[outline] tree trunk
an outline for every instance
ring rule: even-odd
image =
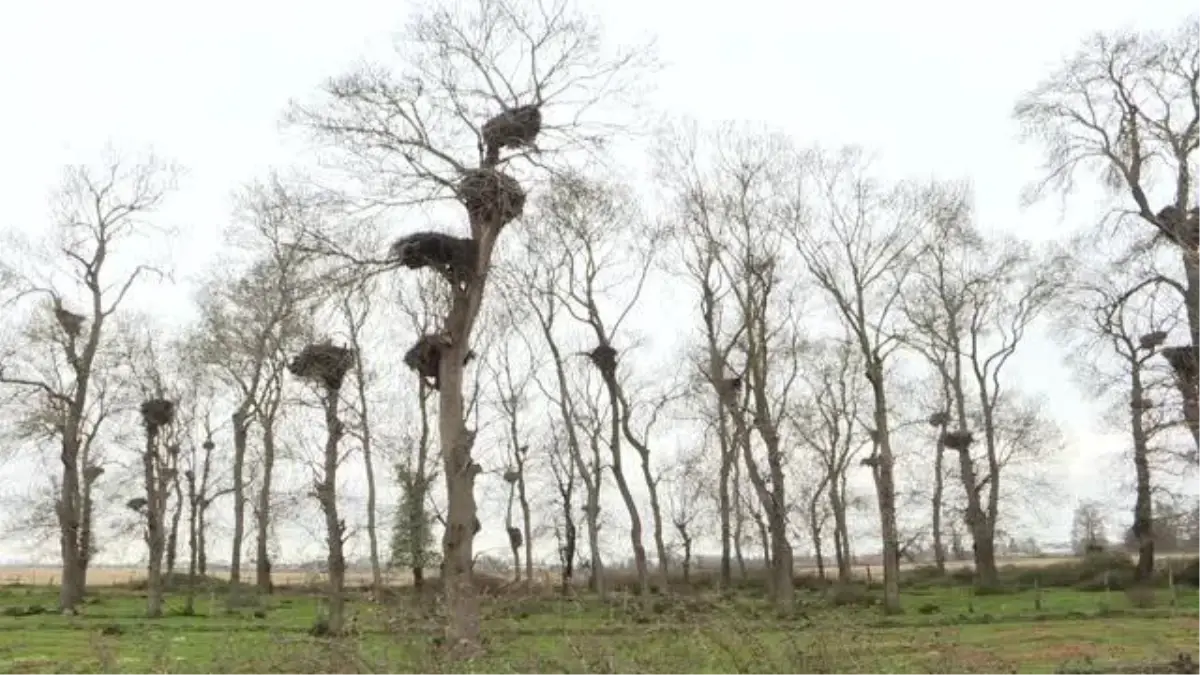
[[[207,550],[206,527],[206,515],[207,509],[210,504],[207,498],[201,498],[199,504],[199,512],[197,515],[197,549],[196,553],[197,561],[197,572],[200,577],[205,577],[207,574]]]
[[[1176,383],[1181,393],[1183,404],[1183,416],[1196,445],[1200,447],[1200,375],[1196,366],[1200,360],[1197,351],[1200,346],[1200,254],[1194,245],[1182,247],[1182,255],[1186,279],[1184,298],[1187,315],[1191,345],[1187,345],[1189,363],[1181,363],[1182,369],[1175,367]]]
[[[240,578],[242,543],[245,536],[245,506],[246,502],[244,469],[248,437],[248,403],[244,403],[241,409],[235,412],[232,418],[234,451],[232,473],[234,508],[234,519],[230,563],[230,593],[236,593],[241,580]]]
[[[448,500],[447,519],[443,537],[443,584],[447,607],[446,645],[473,651],[479,648],[481,630],[479,602],[472,575],[474,525],[477,521],[474,491],[474,480],[480,468],[470,459],[474,436],[465,426],[465,408],[463,398],[463,361],[468,330],[453,331],[456,337],[453,347],[443,351],[440,363],[439,432]],[[454,313],[465,312],[460,299],[456,299]],[[462,325],[464,320],[447,322]]]
[[[888,416],[888,406],[883,377],[883,364],[877,359],[867,366],[874,399],[874,418],[878,440],[878,466],[875,471],[881,523],[881,535],[883,547],[884,587],[884,612],[897,613],[901,610],[899,592],[899,546],[895,506],[895,488],[893,475],[894,459],[890,442],[890,428]]]
[[[276,451],[274,429],[274,415],[262,420],[263,432],[262,438],[263,448],[263,472],[256,511],[256,586],[261,593],[270,594],[273,589],[271,573],[272,569],[269,548],[271,517],[272,482]]]
[[[327,535],[328,611],[327,621],[330,635],[343,635],[345,628],[345,561],[343,552],[344,528],[338,514],[336,482],[339,459],[339,442],[344,430],[338,416],[339,392],[335,389],[327,388],[324,397],[325,419],[327,431],[327,438],[324,451],[323,480],[317,487],[316,494],[324,515]],[[267,569],[267,589],[270,584],[270,567],[268,562]],[[261,574],[261,562],[259,568]]]
[[[531,588],[533,583],[532,544],[531,507],[527,496],[525,479],[523,469],[518,482],[518,499],[521,510],[522,518],[523,539],[525,554],[525,571],[526,585]]]
[[[944,458],[945,446],[940,432],[936,444],[934,485],[931,503],[932,512],[931,521],[932,541],[935,565],[939,573],[945,574],[946,551],[943,540],[942,527],[942,517],[944,494]],[[944,424],[941,428],[943,434],[945,429]]]
[[[185,614],[190,615],[194,613],[194,606],[196,587],[196,578],[198,570],[198,500],[196,490],[194,474],[190,472],[186,476],[188,487],[188,503],[189,507],[188,528],[188,548],[189,552],[188,571],[188,582],[186,598]]]
[[[1139,404],[1145,396],[1141,369],[1143,364],[1135,358],[1131,363],[1131,430],[1134,449],[1134,461],[1136,476],[1136,497],[1132,530],[1138,544],[1138,558],[1136,570],[1136,579],[1141,582],[1149,581],[1153,575],[1155,550],[1153,531],[1153,515],[1151,475],[1149,463],[1149,441],[1144,422],[1144,410]]]
[[[373,459],[373,442],[369,410],[369,401],[366,390],[365,372],[361,349],[357,347],[359,328],[354,328],[351,321],[356,346],[355,351],[355,365],[358,375],[356,379],[357,394],[359,400],[362,429],[361,447],[367,484],[366,506],[367,510],[367,531],[372,578],[372,586],[374,597],[381,600],[384,587],[378,540],[376,507],[377,501],[377,489]]]
[[[81,529],[80,480],[78,463],[79,449],[79,438],[67,430],[63,435],[61,459],[63,470],[60,492],[56,513],[60,529],[60,551],[62,558],[60,597],[60,609],[65,613],[75,613],[83,597],[83,581],[80,577],[80,533]]]
[[[181,486],[177,474],[173,481],[175,499],[174,508],[172,512],[171,526],[167,536],[166,549],[166,562],[165,567],[167,575],[170,576],[174,574],[177,560],[179,528],[182,516],[184,504]]]
[[[663,531],[663,522],[656,482],[651,474],[649,449],[639,443],[637,447],[641,460],[641,468],[643,477],[647,487],[652,514],[653,533],[658,561],[658,572],[660,589],[665,593],[669,588],[669,579],[668,558]],[[626,432],[628,433],[628,427],[626,421]]]
[[[147,589],[147,616],[151,618],[162,617],[163,590],[162,585],[162,569],[164,550],[163,516],[165,511],[164,496],[160,494],[159,486],[160,480],[156,470],[157,458],[156,446],[159,432],[157,427],[149,427],[146,434],[146,445],[143,456],[143,466],[146,495],[145,516],[146,540],[148,548]]]
[[[848,527],[846,513],[844,486],[840,485],[840,476],[830,481],[830,507],[833,512],[835,553],[838,571],[838,580],[843,583],[850,582],[852,573],[852,562],[849,556],[848,541]]]
[[[642,523],[636,502],[633,497],[623,470],[621,439],[621,410],[615,374],[610,372],[602,372],[609,398],[611,421],[609,443],[612,458],[611,471],[630,520],[630,541],[633,551],[638,580],[639,592],[643,595],[648,595],[649,589],[648,568],[643,540]]]

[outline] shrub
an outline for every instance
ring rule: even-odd
[[[853,583],[846,583],[830,586],[825,595],[825,600],[835,607],[852,606],[870,607],[876,603],[876,599],[865,586]]]

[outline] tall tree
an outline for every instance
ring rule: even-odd
[[[1080,171],[1099,172],[1104,186],[1129,206],[1118,210],[1120,222],[1141,222],[1152,237],[1138,243],[1139,248],[1153,247],[1156,242],[1168,242],[1178,253],[1182,274],[1170,274],[1171,285],[1183,298],[1187,318],[1189,343],[1159,350],[1176,373],[1184,417],[1196,443],[1200,447],[1200,372],[1197,355],[1200,334],[1200,228],[1195,191],[1197,152],[1200,142],[1200,19],[1193,15],[1170,33],[1098,33],[1089,37],[1059,69],[1020,99],[1013,110],[1026,138],[1038,141],[1045,149],[1045,177],[1033,186],[1028,195],[1033,200],[1052,190],[1070,192]]]
[[[871,467],[879,504],[884,572],[884,611],[900,610],[898,579],[900,546],[896,517],[896,493],[891,422],[886,373],[899,344],[896,338],[897,307],[915,263],[921,228],[925,225],[924,215],[938,207],[928,202],[937,194],[907,185],[889,186],[872,176],[868,160],[857,149],[847,149],[832,155],[816,154],[811,161],[811,178],[818,203],[797,203],[793,209],[799,227],[793,231],[795,243],[804,264],[854,340],[863,360],[864,375],[870,386],[872,405],[869,431],[875,451],[863,461]]]
[[[638,64],[639,51],[611,56],[602,49],[599,29],[561,1],[522,8],[499,0],[481,0],[462,8],[435,8],[417,15],[407,28],[400,73],[368,65],[331,80],[324,89],[324,102],[314,107],[294,105],[289,118],[344,152],[345,168],[358,171],[373,203],[413,203],[450,191],[467,209],[472,255],[456,274],[451,308],[438,332],[442,343],[435,365],[439,394],[439,433],[448,498],[448,521],[443,538],[448,644],[469,654],[481,649],[479,603],[471,575],[475,512],[474,479],[481,469],[471,458],[474,434],[466,428],[463,368],[483,299],[494,248],[504,225],[523,215],[525,191],[515,177],[504,172],[533,149],[550,158],[559,140],[589,143],[599,139],[586,133],[587,110],[596,100],[617,97],[630,82],[623,76]],[[575,110],[556,110],[560,102]]]
[[[63,611],[75,612],[84,595],[88,565],[92,554],[91,485],[100,475],[100,466],[90,458],[112,408],[104,404],[105,390],[113,393],[114,383],[106,383],[104,372],[117,367],[104,356],[111,333],[105,329],[121,307],[131,289],[158,269],[126,259],[122,249],[146,238],[154,227],[147,221],[173,187],[176,169],[151,155],[141,159],[123,158],[110,150],[99,167],[80,165],[67,168],[54,199],[53,225],[42,249],[6,245],[3,264],[17,296],[5,299],[12,304],[32,295],[50,301],[32,310],[54,316],[57,327],[40,316],[33,318],[28,338],[37,338],[37,343],[9,346],[0,360],[0,385],[41,407],[44,418],[50,418],[59,447],[60,472],[55,509],[59,529],[62,567],[59,603]]]

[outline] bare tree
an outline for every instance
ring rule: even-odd
[[[683,583],[685,587],[690,584],[693,555],[693,549],[696,533],[693,528],[701,514],[702,495],[706,488],[701,467],[703,455],[699,452],[694,451],[677,458],[676,466],[669,476],[667,493],[668,511],[671,522],[678,536],[682,555],[681,566]],[[702,451],[707,448],[702,444],[699,449]]]
[[[1176,294],[1156,274],[1134,284],[1127,283],[1129,274],[1114,278],[1107,270],[1096,270],[1092,280],[1082,282],[1069,299],[1062,321],[1084,335],[1083,349],[1079,359],[1093,391],[1103,398],[1115,399],[1116,417],[1130,435],[1134,473],[1135,500],[1131,532],[1138,552],[1137,579],[1147,581],[1153,573],[1155,552],[1154,521],[1154,495],[1156,487],[1152,474],[1154,456],[1161,452],[1162,442],[1158,437],[1178,420],[1174,415],[1164,415],[1165,378],[1153,368],[1157,354],[1170,331],[1178,321],[1178,303],[1163,299]],[[1116,354],[1117,368],[1106,367],[1108,354]],[[1122,391],[1123,395],[1112,397],[1113,391]]]
[[[558,506],[561,516],[561,521],[555,521],[554,529],[558,545],[558,556],[561,569],[560,594],[567,596],[574,578],[574,568],[577,549],[577,537],[578,529],[576,525],[574,496],[578,485],[578,469],[571,449],[563,442],[562,435],[557,432],[558,424],[552,423],[549,442],[548,454],[552,476],[558,493]]]
[[[529,443],[530,425],[525,418],[528,396],[537,364],[527,341],[511,339],[522,318],[516,310],[517,304],[509,301],[503,322],[510,327],[508,331],[501,330],[499,340],[504,345],[497,357],[498,363],[492,368],[498,400],[497,407],[507,423],[508,448],[507,465],[502,477],[509,487],[506,514],[506,529],[513,554],[515,581],[521,581],[520,552],[524,546],[525,557],[525,577],[527,584],[532,584],[532,512],[527,488],[529,476],[526,471],[530,448]],[[518,501],[521,509],[521,527],[515,527],[512,515],[514,499]],[[524,346],[523,358],[518,358],[511,352],[519,345]]]
[[[54,202],[53,254],[41,256],[27,249],[25,260],[4,260],[4,265],[18,295],[10,303],[31,295],[48,297],[51,304],[34,310],[53,313],[58,325],[56,332],[44,320],[40,325],[45,341],[40,354],[27,358],[7,350],[0,357],[0,385],[21,397],[43,397],[39,403],[54,421],[54,435],[60,444],[61,473],[55,510],[59,526],[62,563],[60,607],[74,613],[85,592],[87,568],[93,550],[90,487],[103,469],[89,461],[92,445],[112,409],[100,404],[108,387],[99,371],[115,364],[106,364],[103,352],[108,336],[104,328],[121,306],[131,289],[141,280],[159,271],[149,265],[122,263],[122,247],[148,235],[152,228],[144,218],[154,212],[174,185],[175,169],[152,156],[135,162],[110,152],[101,167],[71,166],[65,172]],[[51,265],[71,280],[69,289],[51,280]],[[23,263],[36,263],[40,257],[44,269],[25,271]],[[84,308],[82,315],[70,311],[69,305]],[[4,247],[21,255],[20,247]]]
[[[887,367],[899,344],[895,336],[895,312],[913,266],[913,251],[920,245],[917,236],[923,223],[924,195],[910,186],[887,187],[869,174],[869,161],[856,149],[848,149],[832,156],[817,154],[812,160],[811,177],[819,205],[796,204],[796,222],[813,224],[794,231],[797,248],[806,267],[826,295],[860,350],[873,401],[869,431],[875,451],[863,461],[872,469],[879,505],[884,564],[884,611],[900,610],[898,581],[900,544],[896,521],[896,495],[890,414],[886,377]]]
[[[257,531],[256,582],[261,591],[270,591],[269,531],[273,472],[276,453],[275,426],[282,404],[282,381],[288,354],[303,331],[298,320],[319,285],[311,275],[312,257],[289,243],[295,231],[314,226],[309,222],[318,216],[310,200],[273,175],[266,181],[252,184],[239,195],[239,221],[231,240],[250,249],[254,260],[243,275],[231,278],[224,266],[200,294],[200,320],[189,339],[191,348],[235,394],[237,402],[231,417],[233,437],[232,479],[234,518],[231,554],[231,592],[238,593],[241,577],[242,546],[245,535],[245,508],[250,499],[246,472],[248,443],[253,425],[258,424],[262,442],[259,492],[255,508]]]
[[[355,375],[355,403],[351,407],[357,419],[348,432],[358,440],[362,453],[367,485],[367,531],[374,598],[382,598],[384,584],[379,548],[377,518],[377,484],[375,475],[374,440],[372,425],[371,402],[368,395],[369,375],[363,356],[363,333],[372,312],[371,295],[372,288],[364,287],[343,295],[340,302],[340,308],[349,338],[349,348],[354,360],[352,369]]]
[[[1200,21],[1192,15],[1171,33],[1094,33],[1057,71],[1021,98],[1013,111],[1027,138],[1038,141],[1045,149],[1045,177],[1028,191],[1031,201],[1051,190],[1070,192],[1079,171],[1098,171],[1106,188],[1132,202],[1132,208],[1118,208],[1119,223],[1132,219],[1148,225],[1152,239],[1138,244],[1138,248],[1148,248],[1159,241],[1167,241],[1179,251],[1184,279],[1170,274],[1170,286],[1181,293],[1188,321],[1190,343],[1159,350],[1175,371],[1183,400],[1182,411],[1196,444],[1200,446],[1200,375],[1197,356],[1200,333],[1200,228],[1194,191],[1196,152],[1200,144]]]
[[[653,533],[658,559],[658,586],[666,588],[667,576],[663,522],[647,433],[635,433],[631,425],[633,411],[626,380],[618,372],[619,353],[613,345],[621,326],[636,306],[651,271],[655,251],[661,244],[661,233],[648,224],[637,211],[624,205],[632,203],[632,195],[620,185],[576,176],[556,178],[541,202],[537,219],[528,225],[533,236],[556,243],[557,263],[565,270],[558,278],[563,285],[556,289],[568,313],[592,335],[596,347],[583,353],[600,373],[607,399],[610,424],[607,442],[612,458],[611,470],[630,519],[630,536],[641,589],[646,594],[649,582],[646,556],[642,538],[642,520],[623,468],[623,440],[637,451],[650,500]],[[619,299],[613,296],[617,280],[629,282],[630,291]],[[602,310],[602,303],[616,305],[612,311]]]
[[[797,436],[818,458],[822,475],[819,485],[813,492],[809,513],[810,522],[815,529],[818,522],[816,500],[826,493],[834,526],[833,537],[839,582],[849,582],[852,573],[849,549],[847,474],[862,448],[862,441],[857,432],[860,406],[867,392],[863,386],[861,355],[857,344],[847,340],[836,340],[825,345],[812,357],[816,367],[805,372],[802,376],[807,382],[809,405],[800,408],[791,420],[798,426]],[[813,529],[814,544],[820,531]]]
[[[1061,258],[1035,255],[1027,244],[1015,240],[983,237],[971,224],[965,186],[959,185],[938,196],[915,268],[911,287],[901,305],[912,329],[905,341],[924,355],[950,393],[953,405],[940,413],[952,413],[958,425],[939,440],[941,445],[958,453],[961,479],[967,499],[966,522],[972,533],[976,575],[980,585],[992,586],[999,582],[995,554],[996,522],[1000,510],[1001,476],[997,417],[1006,378],[1001,375],[1018,349],[1030,325],[1039,317],[1066,280]],[[974,441],[968,420],[977,415],[981,423],[984,445],[982,469],[977,468],[971,451]],[[947,426],[950,420],[943,420],[938,426]]]
[[[474,479],[480,469],[471,459],[473,433],[465,427],[463,365],[482,302],[494,247],[504,225],[522,215],[526,192],[517,179],[500,171],[533,152],[549,158],[566,143],[595,145],[599,138],[587,133],[587,110],[596,102],[620,93],[641,52],[610,56],[602,51],[598,29],[560,2],[519,8],[502,0],[481,0],[460,11],[438,8],[419,15],[409,24],[404,47],[405,68],[398,74],[368,65],[330,81],[324,90],[325,100],[320,107],[294,106],[289,117],[343,151],[344,166],[361,177],[371,203],[393,205],[428,200],[450,191],[467,207],[474,259],[459,269],[450,310],[439,332],[445,343],[435,359],[439,394],[439,432],[448,498],[448,523],[443,538],[448,644],[472,653],[480,648],[479,607],[471,575],[475,514]],[[503,148],[518,152],[501,158]],[[477,156],[477,167],[464,158]],[[560,104],[573,110],[557,111]]]
[[[346,525],[339,515],[337,492],[337,474],[344,457],[339,446],[346,428],[339,417],[341,390],[345,377],[354,366],[356,359],[350,350],[327,341],[309,345],[288,364],[288,370],[295,376],[315,384],[320,391],[326,429],[322,467],[314,478],[312,495],[320,505],[325,520],[327,553],[328,603],[327,627],[330,635],[342,635],[345,627],[345,596],[344,592],[346,565],[344,555]]]

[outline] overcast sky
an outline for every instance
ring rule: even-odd
[[[1087,222],[1095,213],[1073,211],[1063,223],[1053,205],[1022,211],[1017,192],[1037,173],[1038,149],[1018,146],[1010,113],[1013,103],[1094,30],[1173,28],[1195,7],[1192,1],[1051,0],[979,3],[926,0],[821,2],[766,0],[713,3],[677,0],[609,0],[592,4],[616,41],[654,34],[668,69],[657,78],[655,105],[705,121],[758,120],[785,129],[801,143],[858,143],[878,151],[891,169],[904,173],[973,179],[980,223],[1040,240]],[[230,190],[273,166],[287,166],[295,149],[284,147],[276,125],[289,97],[308,97],[322,80],[363,56],[387,56],[391,33],[402,26],[407,4],[380,0],[344,0],[336,4],[306,0],[213,0],[203,3],[44,0],[6,3],[0,11],[0,80],[0,228],[47,228],[46,198],[64,164],[95,161],[106,141],[124,149],[149,145],[188,169],[179,192],[172,196],[163,216],[185,228],[174,246],[182,282],[211,262],[230,212]],[[1041,339],[1031,342],[1015,366],[1028,388],[1055,396],[1051,408],[1068,435],[1068,479],[1061,484],[1070,497],[1103,496],[1112,486],[1099,475],[1121,446],[1121,437],[1093,434],[1095,412],[1069,384],[1059,351]],[[1070,509],[1053,517],[1046,536],[1065,538]],[[167,299],[186,300],[191,289],[185,283],[160,291]]]

